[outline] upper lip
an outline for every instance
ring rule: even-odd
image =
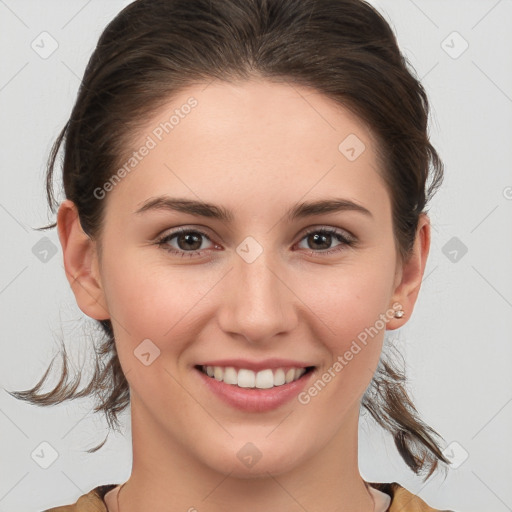
[[[304,368],[313,367],[314,365],[290,359],[271,358],[260,361],[253,361],[246,359],[231,359],[213,360],[201,362],[196,366],[208,366],[231,367],[248,369],[256,372],[267,369],[273,369],[289,367],[300,368]]]

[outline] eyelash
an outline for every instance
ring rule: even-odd
[[[321,227],[323,228],[313,228],[306,231],[300,240],[300,242],[312,234],[332,235],[342,243],[333,249],[313,251],[308,249],[308,254],[311,256],[321,255],[319,256],[328,256],[341,251],[348,247],[352,247],[356,245],[357,241],[355,238],[333,228]],[[205,233],[198,229],[184,228],[180,228],[170,233],[166,234],[155,242],[157,246],[174,255],[183,257],[187,254],[189,257],[200,256],[204,250],[196,251],[190,251],[178,250],[168,246],[168,242],[180,234],[197,234],[202,236],[211,241],[210,237]]]

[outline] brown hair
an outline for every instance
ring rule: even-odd
[[[175,95],[188,86],[214,79],[228,81],[257,78],[311,87],[349,109],[368,125],[378,141],[383,163],[383,175],[391,198],[395,241],[401,260],[406,262],[414,243],[419,216],[443,180],[443,165],[427,134],[429,107],[426,93],[399,50],[395,36],[385,19],[369,4],[360,0],[138,0],[122,10],[103,32],[86,68],[70,118],[54,143],[48,162],[46,191],[50,209],[54,214],[58,205],[53,194],[53,175],[58,153],[64,145],[62,172],[65,196],[76,204],[83,230],[93,239],[100,239],[105,203],[94,194],[114,173],[144,122]],[[361,404],[382,427],[391,433],[401,457],[416,474],[429,470],[425,480],[437,469],[439,461],[449,464],[433,436],[440,435],[422,421],[408,394],[400,353],[392,354],[385,350]],[[129,405],[129,387],[118,360],[111,321],[97,321],[104,334],[104,339],[96,351],[95,371],[87,387],[77,392],[80,376],[68,383],[67,353],[63,345],[61,353],[64,361],[60,381],[48,394],[40,392],[53,364],[32,389],[10,393],[15,397],[43,406],[89,395],[99,400],[94,412],[104,412],[111,428],[120,425],[117,415]],[[97,451],[105,441],[88,452]],[[55,223],[39,229],[55,228]]]

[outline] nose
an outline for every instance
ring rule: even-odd
[[[294,304],[297,299],[293,293],[289,274],[268,251],[263,251],[257,259],[250,263],[237,255],[234,256],[233,267],[223,281],[221,305],[217,313],[219,326],[223,331],[232,336],[240,336],[252,343],[262,343],[272,340],[277,334],[284,334],[291,331],[296,327],[298,320],[297,309]]]

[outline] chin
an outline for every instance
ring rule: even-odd
[[[216,450],[210,452],[208,457],[203,459],[208,466],[213,470],[231,477],[243,479],[268,478],[269,474],[278,475],[290,471],[299,463],[300,451],[292,446],[285,446],[276,440],[275,445],[263,436],[259,441],[253,436],[254,442],[248,441],[232,441],[229,446],[220,447]]]

